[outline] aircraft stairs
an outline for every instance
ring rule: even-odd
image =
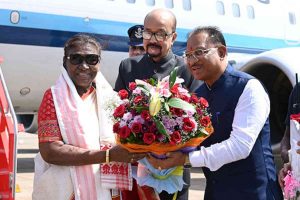
[[[17,121],[16,116],[10,99],[1,68],[1,63],[3,60],[0,56],[0,118],[0,200],[15,200],[15,186],[17,163],[17,132],[18,134]]]

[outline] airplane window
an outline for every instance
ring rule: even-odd
[[[265,4],[269,4],[270,2],[270,0],[257,0],[260,2]]]
[[[225,11],[224,4],[222,1],[217,1],[216,4],[216,9],[218,14],[221,15],[225,15]]]
[[[238,4],[237,3],[233,3],[232,6],[232,10],[234,18],[235,17],[240,17],[240,8]]]
[[[20,15],[18,11],[12,11],[10,15],[10,19],[11,23],[15,24],[19,23],[20,17]]]
[[[191,10],[191,0],[182,0],[183,4],[183,9],[186,10]]]
[[[167,8],[174,8],[173,0],[165,0],[165,4]]]
[[[249,5],[247,7],[247,15],[249,19],[254,19],[255,17],[254,9],[253,6]]]
[[[128,3],[135,3],[135,0],[127,0]]]
[[[155,0],[146,0],[146,4],[150,6],[154,6],[155,4]]]
[[[289,12],[289,20],[290,24],[295,25],[296,23],[296,17],[294,12]]]

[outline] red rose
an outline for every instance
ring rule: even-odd
[[[195,127],[195,123],[188,118],[184,118],[183,120],[183,124],[182,129],[187,132],[191,132]]]
[[[196,95],[194,94],[192,94],[190,98],[190,102],[193,103],[195,103],[195,105],[198,101],[198,99]]]
[[[209,105],[206,99],[202,97],[200,97],[199,101],[201,106],[205,107],[206,109]]]
[[[123,89],[119,91],[118,94],[119,95],[121,99],[125,99],[128,98],[128,94],[127,90]]]
[[[141,117],[145,120],[148,120],[146,121],[150,120],[150,115],[149,111],[145,110],[144,109],[141,113]]]
[[[171,136],[170,144],[173,145],[175,145],[181,142],[182,139],[179,131],[174,131],[172,135]]]
[[[139,104],[143,99],[143,97],[142,96],[138,96],[136,97],[135,97],[133,101],[134,103],[135,104]]]
[[[200,120],[200,124],[205,127],[207,127],[210,123],[211,122],[209,116],[203,116]]]
[[[202,109],[200,108],[196,108],[197,113],[198,115],[202,115],[203,113]]]
[[[180,95],[180,99],[182,99],[184,101],[189,102],[190,100],[190,98],[189,97],[184,95]]]
[[[155,124],[154,123],[150,126],[149,127],[149,132],[151,132],[155,133],[157,130],[157,128]]]
[[[120,138],[125,139],[129,137],[130,135],[130,128],[126,126],[122,127],[119,129],[119,134]]]
[[[133,91],[136,87],[137,86],[135,82],[130,82],[129,85],[129,90]]]
[[[114,133],[118,133],[120,128],[120,123],[118,122],[114,124],[113,127],[113,131]]]
[[[176,85],[175,83],[171,89],[170,88],[171,93],[176,94],[180,93],[179,92],[178,88],[179,86],[178,82]]]
[[[114,111],[113,115],[116,119],[118,117],[122,117],[124,115],[125,111],[125,107],[122,103],[121,105],[117,107]]]
[[[173,108],[173,106],[170,110],[172,114],[177,116],[180,117],[184,114],[184,111],[183,110],[178,108]]]
[[[137,122],[134,122],[131,127],[131,131],[134,133],[139,133],[140,132],[142,128],[142,124]]]
[[[149,144],[149,145],[153,143],[155,140],[155,135],[152,133],[144,133],[143,140],[145,144]]]
[[[149,131],[149,127],[145,125],[142,125],[142,129],[141,132],[144,133],[148,132],[152,132],[153,131]]]

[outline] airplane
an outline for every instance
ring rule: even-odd
[[[277,148],[285,129],[284,121],[287,110],[288,98],[292,88],[295,84],[295,73],[300,72],[299,63],[297,58],[300,54],[300,2],[293,0],[214,0],[206,1],[188,0],[72,0],[0,0],[0,54],[4,59],[2,67],[12,101],[20,123],[23,123],[27,132],[35,132],[37,128],[37,111],[45,90],[54,84],[60,73],[62,63],[64,42],[73,35],[79,32],[91,33],[98,38],[103,47],[101,65],[101,70],[113,87],[118,71],[118,67],[121,60],[128,57],[128,41],[127,30],[131,25],[143,24],[144,16],[154,8],[166,8],[171,10],[177,18],[177,39],[173,46],[173,51],[181,56],[186,47],[186,36],[194,27],[202,25],[212,25],[220,27],[226,39],[231,64],[238,69],[247,72],[256,77],[264,84],[270,96],[271,102],[271,108],[270,119],[272,144]]]

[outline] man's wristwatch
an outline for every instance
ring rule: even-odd
[[[185,156],[185,160],[184,167],[187,168],[191,168],[192,166],[189,159],[189,154],[188,152]]]

